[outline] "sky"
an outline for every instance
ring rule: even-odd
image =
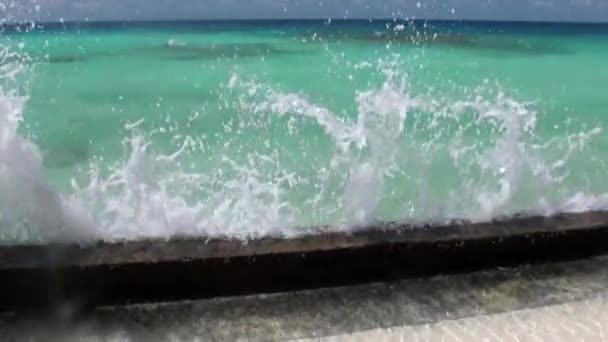
[[[608,0],[0,0],[0,18],[9,21],[35,21],[129,20],[228,19],[351,18],[394,18],[445,19],[547,21],[608,22]]]

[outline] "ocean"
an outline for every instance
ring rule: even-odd
[[[458,219],[477,221],[517,214],[539,214],[604,209],[608,206],[608,137],[605,132],[608,121],[608,24],[584,24],[378,20],[287,20],[279,21],[85,22],[2,26],[0,30],[0,243],[30,243],[64,240],[131,239],[184,235],[223,236],[244,239],[266,236],[289,236],[325,230],[352,230],[377,221],[436,222]]]

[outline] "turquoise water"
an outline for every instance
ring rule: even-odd
[[[4,71],[21,69],[15,77],[3,77],[4,116],[23,120],[7,126],[0,162],[5,161],[4,194],[21,193],[0,202],[0,209],[13,213],[0,218],[6,240],[41,239],[72,234],[110,238],[131,238],[180,234],[203,234],[245,237],[269,234],[298,234],[306,227],[330,224],[348,228],[378,220],[438,220],[457,218],[480,220],[522,211],[545,213],[603,208],[608,201],[607,154],[608,98],[604,81],[608,78],[608,25],[367,21],[272,21],[263,22],[99,23],[38,26],[24,33],[5,26],[2,38]],[[15,145],[26,146],[33,162],[15,170]],[[25,180],[23,169],[36,171]],[[16,184],[37,184],[26,190]],[[63,233],[52,233],[51,225]]]

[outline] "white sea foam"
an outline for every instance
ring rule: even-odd
[[[0,228],[0,240],[43,240],[54,239],[67,235],[70,228],[66,225],[71,219],[64,207],[59,195],[50,187],[44,176],[41,155],[37,146],[27,139],[19,135],[18,128],[23,119],[22,113],[27,99],[25,95],[20,93],[17,83],[17,76],[24,70],[8,49],[0,49]],[[76,236],[77,232],[69,232],[69,235]]]
[[[548,142],[540,140],[537,135],[538,114],[531,103],[522,103],[510,97],[499,87],[486,82],[464,100],[450,101],[434,94],[416,95],[409,89],[405,76],[399,74],[391,63],[381,60],[375,63],[387,79],[380,87],[359,92],[355,96],[357,107],[356,120],[345,120],[320,105],[312,103],[303,95],[276,91],[250,82],[241,82],[249,101],[241,99],[241,110],[263,113],[269,112],[279,115],[295,115],[315,121],[335,143],[336,152],[330,166],[329,174],[344,175],[341,186],[342,191],[335,199],[337,209],[343,213],[340,222],[348,224],[364,224],[379,217],[378,212],[382,202],[391,192],[383,188],[386,179],[418,178],[411,185],[418,196],[393,198],[408,204],[403,206],[403,216],[413,220],[453,217],[476,220],[485,220],[519,211],[548,214],[556,211],[598,209],[605,203],[604,196],[585,195],[581,192],[566,188],[564,181],[568,176],[570,159],[575,153],[586,150],[589,141],[602,132],[601,126],[556,138]],[[445,168],[445,176],[454,178],[459,182],[446,192],[435,188],[424,179],[428,170]],[[324,172],[317,182],[323,183],[327,180]],[[236,87],[238,77],[233,76],[231,86]],[[447,197],[433,196],[428,192],[437,192]]]
[[[600,126],[544,141],[537,136],[539,116],[533,104],[517,101],[499,86],[486,83],[455,102],[435,92],[417,94],[410,88],[407,77],[390,61],[366,62],[385,77],[384,82],[353,94],[356,111],[353,115],[338,115],[321,104],[315,103],[304,94],[285,91],[278,86],[252,81],[237,73],[231,75],[224,90],[239,95],[235,109],[254,122],[289,116],[285,129],[298,141],[300,124],[315,124],[332,143],[332,156],[322,167],[304,170],[285,165],[287,161],[268,141],[269,148],[242,156],[224,155],[214,169],[193,171],[183,167],[180,161],[190,154],[207,152],[200,137],[178,135],[175,127],[165,130],[182,142],[174,152],[167,154],[156,153],[147,133],[140,128],[142,120],[125,125],[124,145],[128,155],[117,165],[108,165],[100,158],[91,158],[85,181],[73,179],[71,192],[55,192],[45,178],[41,154],[34,143],[18,133],[28,95],[21,93],[19,76],[25,71],[7,48],[0,51],[0,79],[0,240],[5,242],[65,239],[130,239],[146,237],[166,237],[178,234],[247,238],[265,235],[291,235],[300,232],[297,227],[309,222],[316,224],[328,223],[346,229],[383,218],[415,220],[442,219],[453,217],[482,220],[523,210],[548,214],[557,211],[579,211],[605,208],[608,203],[607,195],[569,186],[568,179],[573,156],[588,149],[589,141],[601,133]],[[450,177],[451,183],[439,186],[435,183],[444,179],[431,176],[437,169]],[[399,217],[385,217],[386,206],[398,207]],[[293,200],[294,194],[307,193],[306,201]],[[244,132],[228,124],[226,130],[238,135]],[[229,150],[239,151],[243,148],[226,141]]]

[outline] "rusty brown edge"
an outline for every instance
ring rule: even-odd
[[[512,216],[485,222],[452,221],[445,224],[421,224],[379,223],[347,232],[327,228],[293,238],[269,237],[245,241],[226,238],[191,237],[88,243],[56,243],[44,245],[0,245],[0,311],[56,306],[65,301],[79,301],[89,306],[152,302],[285,291],[356,284],[367,282],[461,272],[494,267],[577,259],[608,253],[608,211],[593,211],[581,213],[565,213],[548,216]]]

